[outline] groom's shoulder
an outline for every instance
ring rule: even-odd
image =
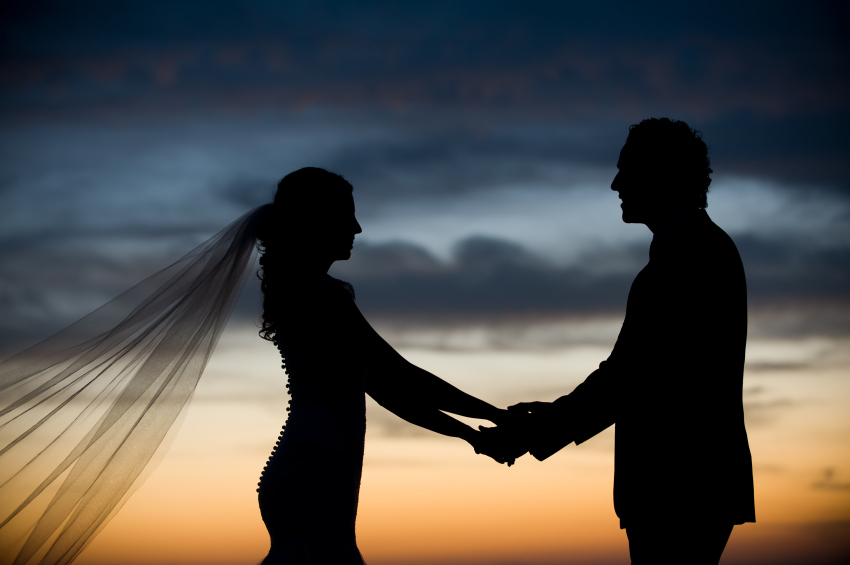
[[[702,281],[707,284],[719,276],[723,277],[743,272],[743,267],[738,250],[733,240],[722,228],[715,224],[704,210],[700,208],[677,233],[675,239],[660,258],[660,276],[676,273],[676,278],[682,277]]]
[[[684,235],[687,243],[698,248],[697,251],[704,253],[715,254],[731,254],[738,257],[738,250],[732,238],[719,226],[710,218],[704,209],[700,209],[694,216],[694,220]]]
[[[738,248],[730,235],[713,221],[709,217],[705,211],[701,210],[700,218],[698,218],[691,235],[691,240],[689,244],[691,261],[695,269],[700,272],[706,281],[712,281],[716,283],[718,277],[725,280],[729,277],[743,280],[744,274],[743,263]]]
[[[708,234],[708,241],[710,245],[716,249],[718,253],[740,260],[740,255],[737,247],[732,237],[724,230],[709,218],[706,213],[709,225]]]

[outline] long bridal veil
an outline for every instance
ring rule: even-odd
[[[172,265],[160,271],[53,336],[0,363],[0,563],[56,565],[71,563],[127,499],[132,487],[189,401],[253,265],[257,225],[269,205],[249,212]]]

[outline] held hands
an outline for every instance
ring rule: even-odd
[[[487,455],[499,463],[506,463],[509,467],[514,463],[517,458],[525,454],[528,450],[523,445],[521,439],[510,431],[500,427],[488,427],[480,426],[478,434],[479,437],[477,443],[472,446],[475,448],[476,453]]]
[[[500,410],[497,417],[492,421],[498,425],[494,427],[479,427],[479,431],[471,443],[476,452],[486,455],[501,463],[513,464],[517,458],[528,452],[529,443],[535,432],[534,412],[539,412],[543,406],[548,406],[548,403],[532,402],[534,403],[523,403],[510,407],[506,410]]]

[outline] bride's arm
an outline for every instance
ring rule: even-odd
[[[508,411],[499,409],[486,402],[464,392],[427,371],[410,363],[388,345],[384,343],[384,347],[378,349],[370,364],[367,391],[375,400],[389,409],[405,407],[409,409],[442,411],[469,417],[483,419],[496,423],[504,421]]]
[[[403,390],[399,387],[388,385],[388,381],[380,373],[370,370],[369,377],[367,381],[367,393],[382,406],[401,418],[415,425],[446,436],[462,438],[474,446],[478,443],[481,433],[454,418],[449,416],[431,404],[414,400],[410,390]]]
[[[367,383],[367,393],[384,407],[412,423],[442,434],[467,439],[470,433],[476,434],[480,433],[441,412],[447,412],[473,418],[485,419],[497,424],[511,419],[512,415],[462,391],[429,372],[410,363],[391,347],[368,323],[353,303],[349,301],[347,314],[351,316],[353,328],[368,360],[369,372]]]
[[[505,410],[501,410],[483,401],[465,393],[432,374],[408,362],[381,339],[381,347],[369,370],[367,381],[367,393],[381,405],[408,422],[441,434],[466,440],[476,452],[486,454],[498,462],[511,465],[516,457],[522,454],[513,444],[504,444],[502,435],[484,434],[447,415],[442,411],[503,423],[514,417]]]

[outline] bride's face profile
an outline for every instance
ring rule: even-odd
[[[311,271],[318,269],[327,270],[334,261],[350,259],[355,236],[363,231],[356,218],[352,186],[343,177],[319,168],[307,167],[289,174],[280,181],[274,200],[275,213],[269,217],[269,223],[260,236],[267,251],[279,248],[282,253],[266,254],[266,266],[270,267],[272,262],[283,261],[289,264],[289,268]]]
[[[329,261],[346,260],[350,258],[356,234],[362,233],[362,229],[356,218],[353,196],[350,194],[332,197],[321,219],[319,228],[314,240],[316,244],[316,251]]]

